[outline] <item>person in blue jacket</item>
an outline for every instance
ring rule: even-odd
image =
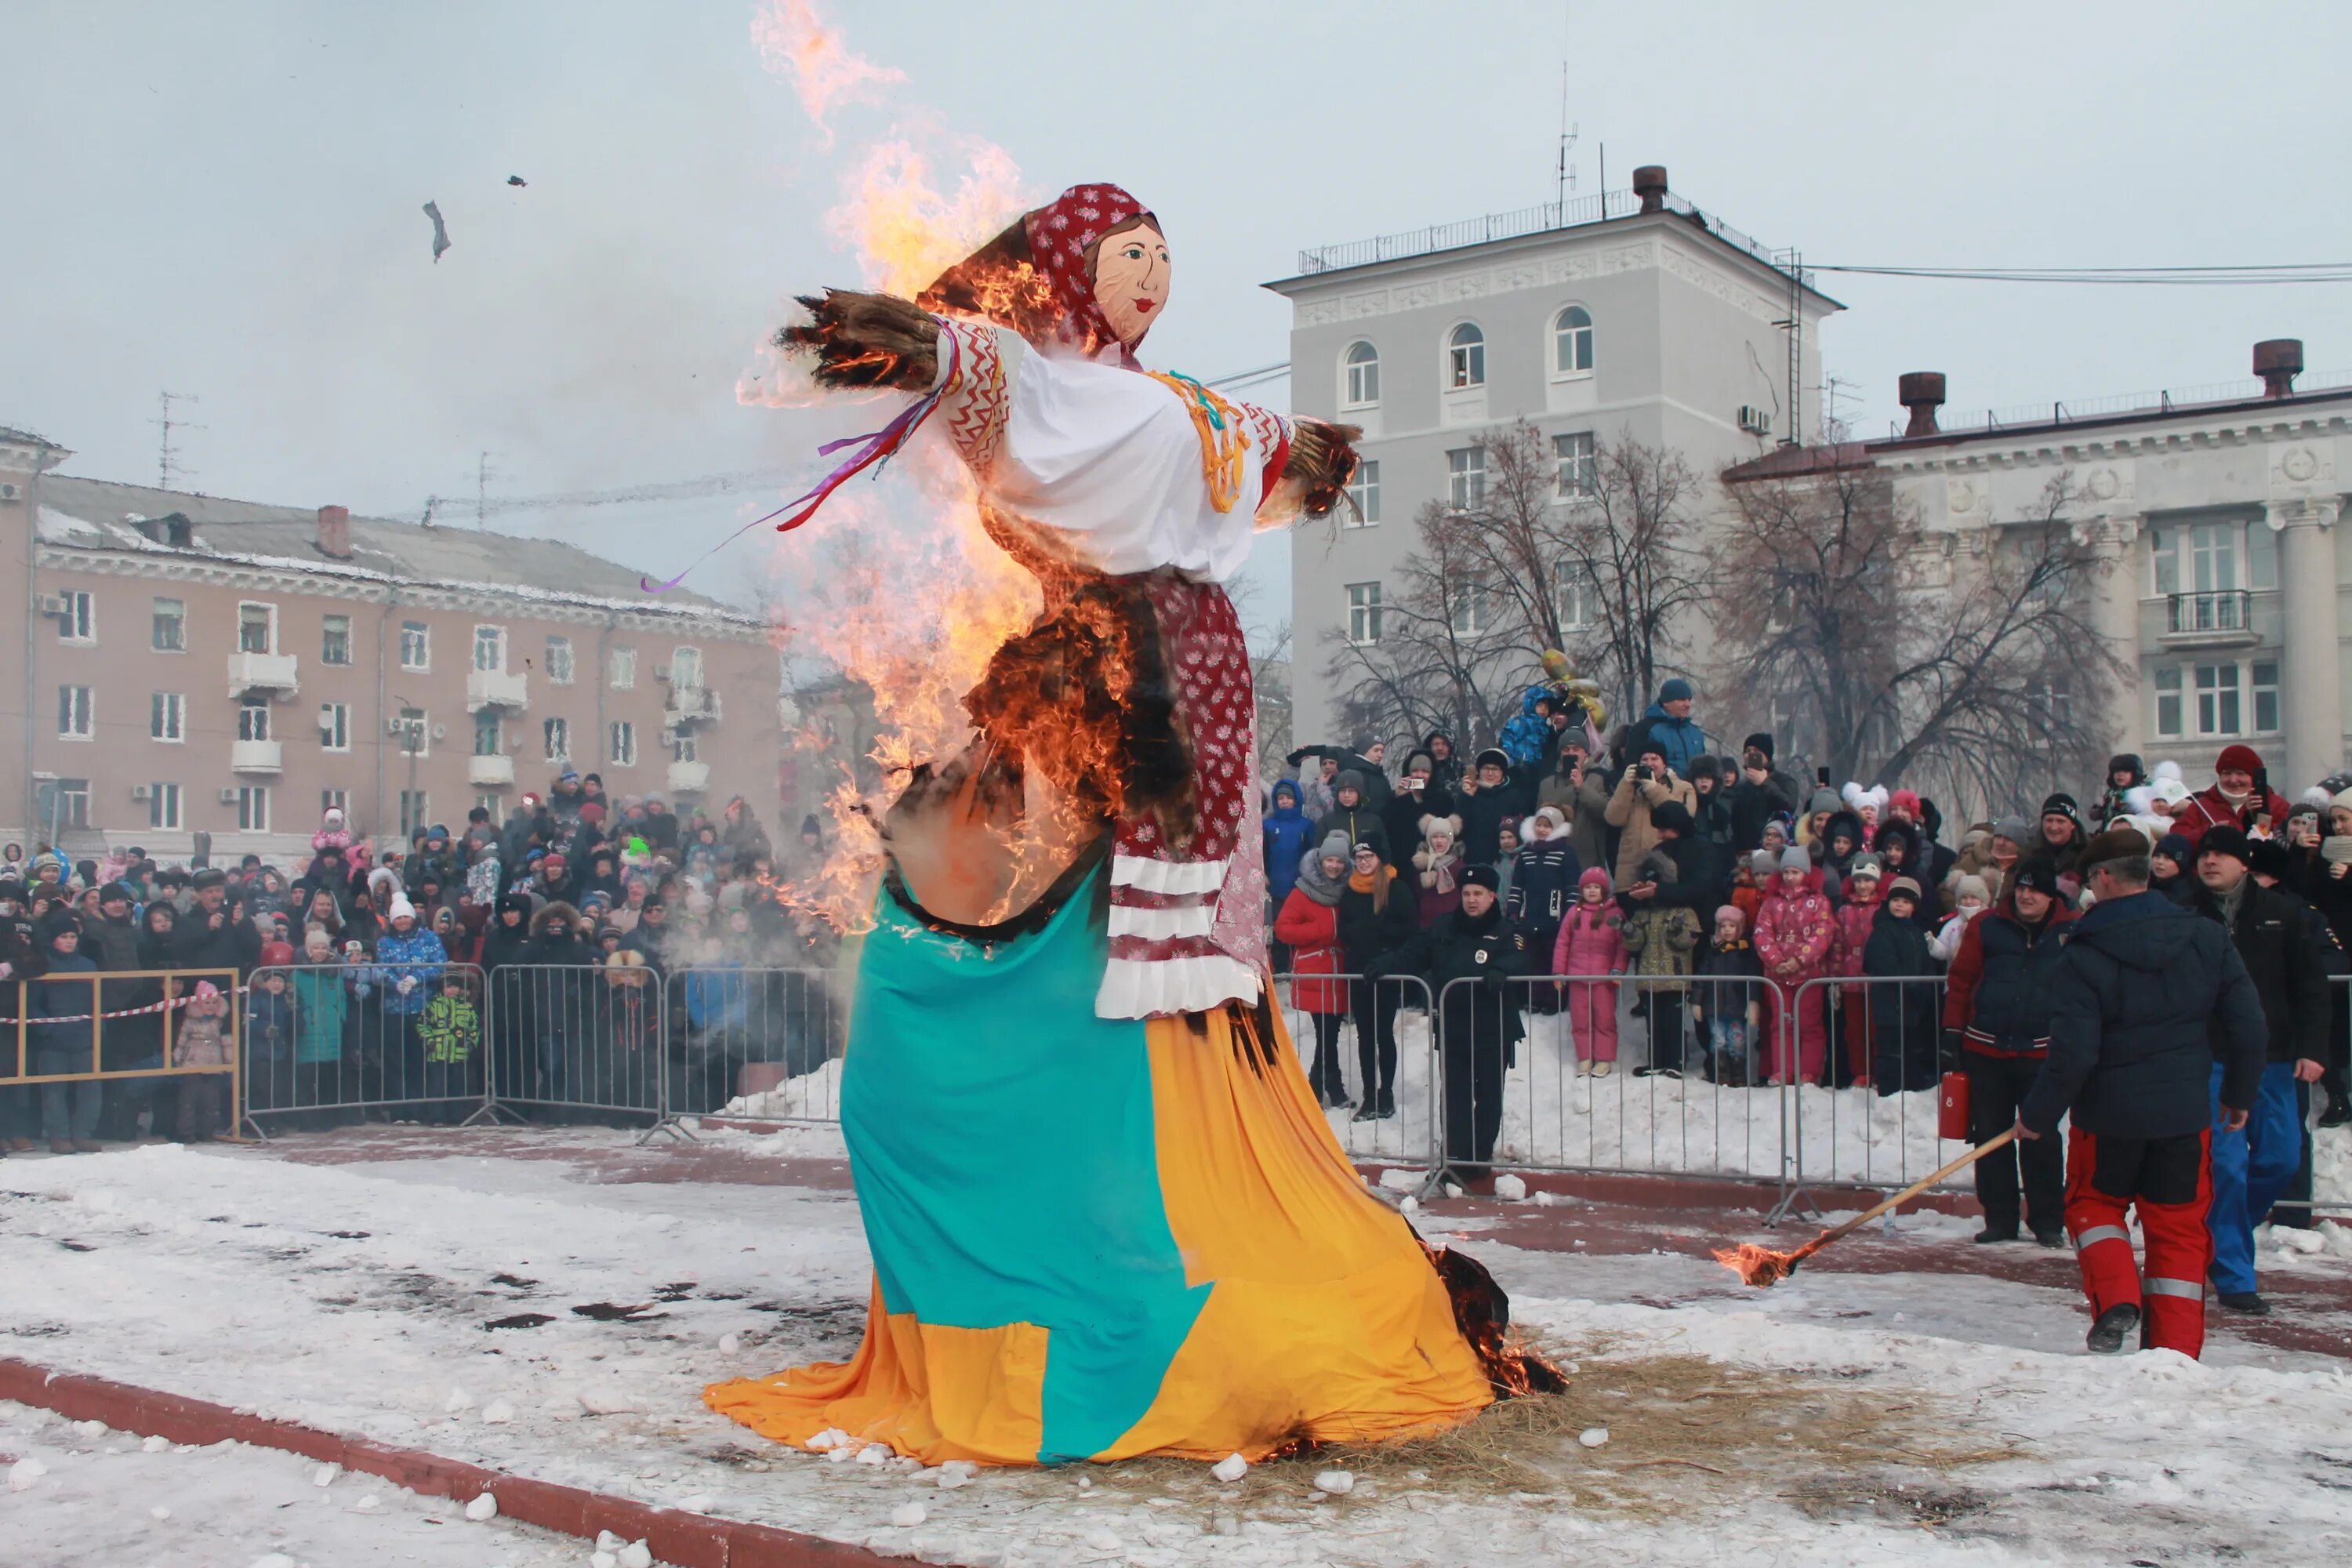
[[[396,1101],[420,1098],[425,1094],[423,1047],[417,1030],[425,1008],[435,994],[448,954],[439,936],[420,924],[414,907],[404,894],[394,893],[390,905],[387,931],[377,939],[373,963],[365,973],[365,979],[382,988],[376,1005],[381,1029],[384,1100]]]
[[[1687,778],[1693,763],[1708,750],[1703,730],[1691,717],[1696,694],[1690,681],[1676,676],[1662,682],[1657,698],[1644,712],[1635,730],[1645,732],[1664,756],[1675,776]],[[1629,747],[1629,754],[1638,754],[1638,738]]]
[[[1296,779],[1285,778],[1276,781],[1272,789],[1273,806],[1263,821],[1264,857],[1268,885],[1274,908],[1278,910],[1297,879],[1299,862],[1310,841],[1313,825],[1303,811],[1300,788]]]

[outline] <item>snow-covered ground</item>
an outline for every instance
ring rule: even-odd
[[[585,1563],[587,1554],[578,1540],[497,1519],[468,1520],[463,1503],[423,1497],[367,1476],[347,1475],[279,1451],[226,1441],[198,1448],[110,1430],[98,1422],[75,1422],[35,1407],[0,1401],[0,1470],[10,1478],[10,1490],[0,1498],[0,1559],[22,1568],[169,1564],[173,1568],[517,1568]]]
[[[1578,1367],[1571,1424],[1617,1428],[1603,1447],[1559,1442],[1538,1455],[1540,1486],[1479,1485],[1375,1463],[1345,1498],[1314,1491],[1314,1466],[1265,1466],[1234,1486],[1181,1465],[985,1474],[953,1490],[908,1466],[841,1463],[782,1451],[702,1408],[705,1383],[852,1351],[864,1317],[869,1269],[852,1195],[833,1186],[772,1184],[783,1154],[838,1154],[838,1136],[820,1129],[631,1151],[629,1131],[526,1130],[428,1135],[435,1158],[407,1158],[397,1134],[327,1134],[271,1151],[163,1148],[0,1163],[0,1336],[23,1357],[597,1490],[965,1563],[1454,1563],[1475,1540],[1479,1562],[1506,1567],[1606,1555],[1622,1563],[1863,1562],[2105,1563],[2227,1555],[2242,1563],[2315,1563],[2352,1551],[2352,1382],[2343,1360],[2219,1334],[2203,1365],[2162,1352],[2097,1361],[2080,1354],[2083,1321],[2074,1292],[1949,1273],[1803,1273],[1770,1292],[1752,1293],[1691,1251],[1706,1239],[1661,1233],[1658,1251],[1603,1258],[1506,1246],[1497,1219],[1424,1212],[1423,1228],[1484,1257],[1514,1297],[1520,1321]],[[243,1515],[248,1563],[273,1547],[259,1482],[222,1480],[226,1521]],[[1969,1221],[1929,1215],[1903,1220],[1898,1235],[1964,1249]],[[2352,1260],[2265,1252],[2264,1268],[2343,1281]],[[210,1562],[158,1549],[52,1555],[41,1563]],[[1696,1357],[1721,1368],[1725,1387],[1696,1389],[1666,1371]],[[1708,1431],[1703,1453],[1654,1446],[1675,1426]],[[285,1554],[322,1563],[372,1559],[297,1541]],[[481,1535],[475,1563],[533,1558]]]

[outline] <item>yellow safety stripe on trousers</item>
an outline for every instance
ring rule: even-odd
[[[2095,1243],[2110,1240],[2120,1240],[2128,1245],[2130,1239],[2128,1231],[2119,1226],[2102,1226],[2090,1228],[2074,1237],[2073,1244],[2078,1252]]]
[[[2143,1293],[2201,1300],[2206,1293],[2203,1282],[2150,1276],[2143,1281]]]

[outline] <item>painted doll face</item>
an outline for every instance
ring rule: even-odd
[[[1167,305],[1170,277],[1170,254],[1164,238],[1156,227],[1146,222],[1107,237],[1099,246],[1095,261],[1095,299],[1118,340],[1130,347],[1139,343]]]

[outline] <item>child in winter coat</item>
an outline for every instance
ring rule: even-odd
[[[1839,926],[1822,889],[1822,878],[1805,848],[1793,846],[1783,852],[1779,869],[1759,907],[1753,941],[1773,994],[1766,1016],[1766,1066],[1771,1083],[1819,1080],[1825,1058],[1824,1016],[1822,987],[1806,988],[1805,983],[1828,975]],[[1794,1036],[1782,1020],[1796,1007]]]
[[[1915,920],[1922,891],[1911,878],[1901,877],[1892,879],[1864,946],[1863,973],[1877,980],[1911,982],[1867,986],[1866,1005],[1872,1026],[1873,1050],[1869,1079],[1881,1097],[1936,1087],[1939,1042],[1937,986],[1933,982],[1937,968],[1928,951],[1928,936]]]
[[[1880,910],[1881,864],[1874,854],[1856,854],[1846,868],[1843,900],[1833,909],[1840,934],[1832,954],[1831,973],[1853,978],[1864,974],[1864,950]],[[1868,987],[1838,987],[1840,993],[1836,1032],[1844,1047],[1832,1079],[1837,1086],[1869,1083],[1872,1057]]]
[[[173,1035],[173,1067],[226,1066],[230,1059],[222,1023],[229,1009],[226,1000],[211,981],[199,982]],[[226,1082],[226,1074],[210,1073],[184,1076],[179,1083],[176,1136],[184,1143],[210,1139],[222,1130]]]
[[[1699,1029],[1705,1067],[1713,1081],[1731,1087],[1743,1087],[1755,1078],[1754,1054],[1766,991],[1762,982],[1762,968],[1748,933],[1748,917],[1737,904],[1727,904],[1716,910],[1712,941],[1698,957],[1691,999],[1696,1029]]]
[[[1460,817],[1424,816],[1418,819],[1423,846],[1410,858],[1417,875],[1417,906],[1420,928],[1428,931],[1439,917],[1461,908],[1461,876],[1465,865],[1459,841],[1461,824]]]
[[[1578,883],[1578,900],[1562,920],[1552,953],[1553,974],[1592,977],[1567,982],[1567,1009],[1579,1060],[1578,1076],[1608,1076],[1618,1057],[1618,987],[1614,978],[1625,973],[1626,954],[1622,915],[1612,901],[1612,884],[1606,869],[1595,866],[1583,870]]]
[[[1728,902],[1738,908],[1742,916],[1743,930],[1751,930],[1757,910],[1761,903],[1763,884],[1769,881],[1777,869],[1777,856],[1771,852],[1759,850],[1734,858]]]
[[[1682,1076],[1685,1056],[1685,1014],[1694,952],[1702,934],[1697,912],[1682,904],[1665,905],[1660,898],[1638,900],[1620,898],[1625,910],[1623,941],[1650,1034],[1650,1059],[1634,1076]],[[1676,879],[1676,868],[1670,856],[1654,850],[1638,867],[1639,881],[1656,887],[1670,887]]]
[[[249,1106],[269,1110],[291,1102],[292,1059],[296,1028],[289,970],[293,950],[285,943],[269,943],[262,949],[262,967],[255,972],[247,996],[245,1029],[246,1053],[245,1089]]]
[[[464,1114],[465,1101],[478,1097],[480,1079],[475,1065],[480,1033],[478,1012],[468,992],[467,977],[462,973],[446,969],[439,977],[438,993],[425,1005],[416,1032],[423,1049],[423,1094],[428,1099],[443,1099],[443,1105],[428,1105],[420,1119],[430,1124],[444,1124]]]
[[[1969,922],[1990,908],[1989,888],[1982,877],[1964,873],[1955,883],[1955,912],[1947,918],[1929,941],[1930,956],[1940,965],[1948,967],[1958,953]]]
[[[321,826],[312,837],[310,842],[314,852],[322,852],[330,848],[348,852],[355,841],[355,836],[347,828],[345,813],[340,808],[329,807],[322,814]]]

